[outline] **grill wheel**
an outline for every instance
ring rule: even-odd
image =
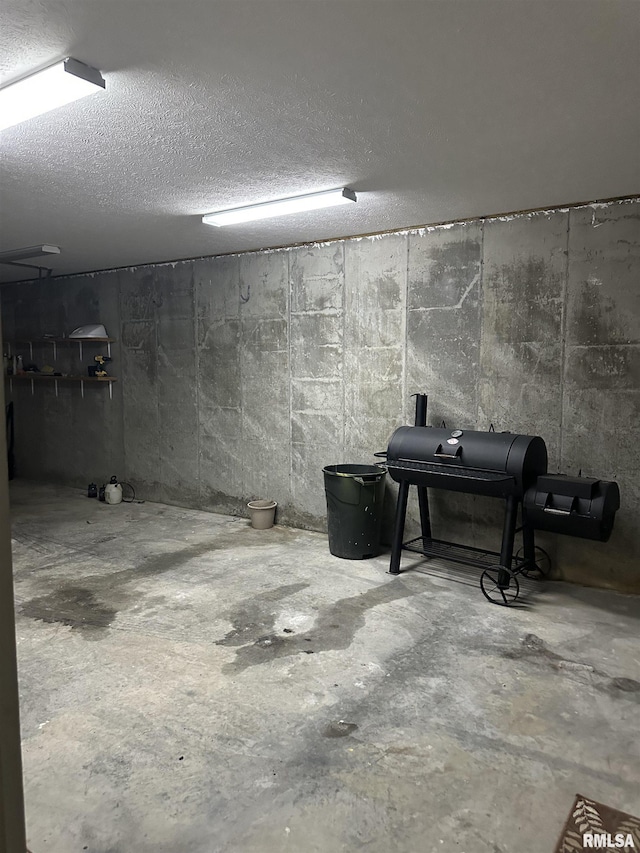
[[[551,567],[551,559],[548,553],[541,547],[535,545],[534,566],[526,563],[519,571],[524,577],[541,580],[549,575]],[[517,563],[524,562],[524,549],[520,548],[517,553],[515,558]]]
[[[517,600],[519,593],[519,584],[516,576],[514,572],[499,565],[495,565],[482,572],[480,583],[481,589],[484,595],[490,602],[504,606],[508,606]]]

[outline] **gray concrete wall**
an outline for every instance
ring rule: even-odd
[[[7,287],[1,289],[5,337],[14,340],[100,320],[115,338],[113,372],[119,379],[111,402],[104,387],[92,388],[81,401],[78,387],[68,386],[56,399],[51,389],[13,385],[18,431],[18,472],[24,476],[81,485],[115,472],[147,499],[242,514],[248,498],[277,499],[282,523],[323,529],[325,511],[321,468],[328,463],[372,461],[372,452],[384,449],[394,427],[413,420],[413,392],[429,393],[429,423],[540,434],[547,442],[551,469],[618,480],[623,502],[611,541],[605,545],[560,537],[539,537],[555,556],[557,577],[640,592],[640,538],[636,521],[640,507],[640,203],[632,201],[485,220],[320,245],[163,265]],[[501,502],[442,492],[432,494],[436,535],[498,547]],[[389,534],[394,492],[390,487],[385,528]],[[410,526],[416,527],[416,503],[410,506]]]

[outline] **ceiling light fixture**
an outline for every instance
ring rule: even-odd
[[[74,101],[105,88],[105,81],[98,70],[74,59],[67,58],[0,89],[0,131]]]
[[[52,245],[40,244],[40,245],[0,252],[0,263],[14,263],[18,261],[44,256],[60,254],[60,248]]]
[[[314,193],[236,208],[209,213],[202,217],[203,223],[217,227],[284,215],[330,207],[356,202],[356,193],[348,188],[341,188],[333,190]]]

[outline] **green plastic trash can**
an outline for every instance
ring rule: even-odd
[[[377,465],[344,465],[330,465],[323,468],[327,509],[329,548],[332,555],[347,559],[363,559],[376,556],[381,553],[380,538],[386,471]]]

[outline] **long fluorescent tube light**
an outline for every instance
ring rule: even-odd
[[[0,89],[0,131],[52,110],[105,88],[106,84],[99,71],[72,58],[68,58]]]
[[[204,215],[202,219],[203,223],[214,226],[221,226],[246,222],[256,220],[329,207],[356,202],[356,193],[348,188],[341,188],[335,190],[325,191],[237,208],[214,212]]]
[[[8,263],[45,256],[60,254],[60,248],[52,245],[40,244],[40,245],[0,252],[0,262]]]

